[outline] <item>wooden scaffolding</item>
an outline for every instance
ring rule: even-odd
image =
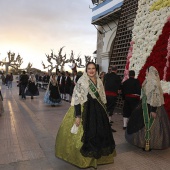
[[[124,0],[123,4],[121,8],[121,12],[118,24],[118,26],[116,34],[114,41],[112,45],[112,51],[111,53],[109,66],[117,66],[118,68],[118,75],[120,75],[123,79],[125,67],[126,63],[126,60],[128,52],[130,46],[130,42],[132,38],[132,30],[134,25],[134,21],[136,17],[136,12],[138,8],[138,0]],[[118,106],[116,107],[121,109],[123,104],[121,97],[118,97],[117,105]]]

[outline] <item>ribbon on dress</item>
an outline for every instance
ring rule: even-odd
[[[148,110],[147,102],[147,98],[146,93],[145,95],[143,88],[142,90],[142,103],[143,115],[145,127],[145,139],[146,143],[145,144],[145,150],[148,151],[149,151],[150,147],[150,143],[148,142],[150,142],[151,134],[151,128],[154,122],[154,118],[150,115],[149,117]]]
[[[106,112],[107,113],[106,105],[103,103],[101,99],[96,86],[92,81],[93,80],[89,80],[89,87],[91,91],[92,91],[96,98],[98,102],[99,102]]]

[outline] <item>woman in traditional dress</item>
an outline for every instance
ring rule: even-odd
[[[61,103],[61,99],[58,85],[57,81],[56,76],[54,73],[50,78],[49,84],[47,90],[45,94],[44,101],[45,103],[51,105],[51,106],[60,105]]]
[[[56,144],[55,153],[56,157],[60,158],[64,160],[81,168],[93,167],[96,168],[100,164],[104,164],[113,163],[115,154],[115,144],[107,115],[106,108],[106,98],[102,82],[98,76],[97,76],[95,63],[89,62],[86,67],[86,71],[84,73],[80,78],[77,83],[74,89],[72,97],[71,106],[64,118],[58,131],[56,139]],[[78,131],[72,129],[75,125],[78,129]]]
[[[39,94],[38,87],[37,89],[36,79],[34,74],[31,74],[29,79],[28,82],[28,89],[26,91],[26,96],[31,96],[31,99],[33,99],[33,96],[38,96]]]
[[[65,91],[64,93],[65,85],[65,74],[63,71],[60,76],[59,83],[59,88],[61,95],[61,97],[64,101],[65,99]]]
[[[165,149],[169,147],[170,145],[170,123],[166,112],[163,105],[164,103],[163,92],[161,87],[160,80],[158,72],[155,67],[152,66],[147,69],[146,74],[146,78],[142,85],[142,94],[141,98],[142,98],[141,102],[132,114],[129,120],[125,136],[127,141],[132,144],[144,149],[145,151],[149,151],[152,149]]]

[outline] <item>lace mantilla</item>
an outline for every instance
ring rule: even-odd
[[[90,89],[89,86],[89,78],[86,72],[83,72],[85,73],[81,76],[76,85],[73,92],[71,104],[72,106],[76,105],[81,104],[81,105],[87,101],[87,97],[88,93],[92,96],[92,98],[96,99],[96,97]],[[97,90],[103,103],[105,104],[106,102],[106,98],[103,85],[102,82],[98,76],[96,74],[97,80]]]
[[[158,107],[164,104],[163,92],[161,87],[160,80],[158,72],[155,67],[151,66],[149,69],[148,75],[142,86],[143,86],[143,88],[146,94],[147,98],[147,103],[154,107]]]

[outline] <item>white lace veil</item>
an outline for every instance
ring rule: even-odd
[[[29,78],[30,81],[36,83],[36,79],[34,74],[31,74]]]
[[[143,86],[144,89],[147,97],[147,103],[154,107],[158,107],[164,104],[164,100],[163,93],[161,86],[159,75],[159,74],[155,67],[151,66],[152,67],[149,67],[148,75],[147,76],[142,86]]]
[[[76,84],[74,89],[73,92],[71,103],[72,106],[76,105],[81,104],[81,105],[87,101],[87,97],[88,93],[93,97],[91,98],[96,98],[92,91],[90,90],[89,85],[89,81],[90,79],[85,70],[82,76],[81,76]],[[97,85],[97,90],[103,103],[106,103],[106,98],[104,89],[103,84],[100,78],[99,77],[97,72],[96,71]]]
[[[50,91],[49,90],[50,83],[54,86],[58,85],[56,78],[56,74],[55,76],[55,79],[53,79],[53,76],[55,75],[51,75],[50,78],[47,88],[46,92]]]

